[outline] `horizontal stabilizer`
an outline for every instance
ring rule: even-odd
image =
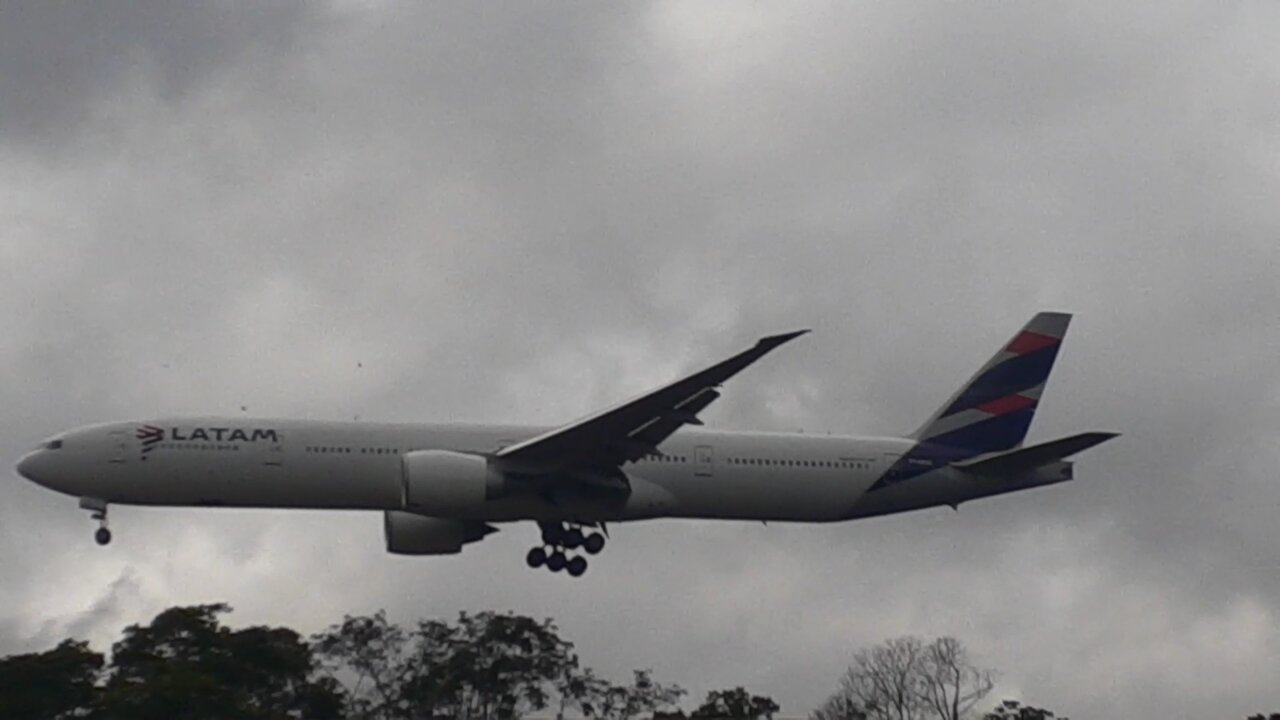
[[[1088,432],[1009,452],[982,460],[968,463],[957,463],[957,467],[969,472],[994,475],[1009,475],[1029,471],[1060,460],[1083,451],[1118,436],[1118,433],[1098,432]]]

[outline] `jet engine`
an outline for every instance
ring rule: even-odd
[[[501,471],[491,467],[487,459],[476,455],[440,450],[422,450],[405,454],[402,463],[405,509],[432,515],[464,514],[482,507],[485,500],[500,496],[504,488],[504,477]]]
[[[401,511],[386,511],[384,515],[384,526],[387,550],[394,554],[424,555],[457,554],[465,544],[478,541],[498,529],[482,522],[429,517]]]

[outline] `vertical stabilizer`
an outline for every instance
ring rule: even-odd
[[[1026,435],[1071,319],[1070,313],[1042,312],[1036,315],[926,422],[911,437],[922,442],[966,451],[969,456],[1018,448]]]

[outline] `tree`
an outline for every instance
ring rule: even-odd
[[[104,662],[102,654],[91,651],[83,641],[65,640],[54,649],[43,652],[0,658],[0,717],[9,720],[55,720],[84,716],[95,702],[98,690],[96,684]]]
[[[101,719],[159,720],[178,717],[189,719],[270,720],[303,716],[317,719],[340,718],[341,692],[332,680],[314,678],[316,667],[310,649],[292,629],[257,627],[234,631],[220,625],[218,616],[231,610],[226,604],[171,608],[159,614],[148,626],[130,625],[114,647],[108,676],[99,705]]]
[[[762,718],[772,720],[773,714],[779,710],[778,704],[769,697],[752,695],[740,686],[730,690],[710,691],[702,705],[693,711],[690,718],[724,718],[738,720],[758,720]]]
[[[594,707],[596,713],[590,716],[607,720],[629,720],[644,712],[652,713],[675,705],[687,691],[677,685],[666,686],[652,680],[651,670],[634,670],[633,683],[628,686],[606,684]]]
[[[408,637],[401,628],[388,622],[382,610],[370,616],[344,616],[343,621],[312,637],[312,648],[326,668],[336,676],[349,679],[346,697],[347,716],[359,720],[397,720],[410,717],[410,709],[404,694],[404,686],[412,671],[409,659]]]
[[[1044,709],[1021,705],[1017,700],[1004,700],[1001,704],[983,716],[983,720],[1055,720],[1069,720],[1065,717],[1057,718],[1053,712]]]
[[[812,712],[809,720],[868,720],[868,715],[856,701],[843,692],[837,692],[827,699],[822,706]]]
[[[919,667],[919,691],[925,704],[942,720],[961,720],[977,702],[988,694],[994,686],[994,672],[976,667],[971,661],[963,645],[955,638],[941,637],[926,645]]]
[[[586,718],[596,717],[600,700],[610,687],[608,682],[596,676],[591,668],[580,668],[575,655],[572,667],[566,667],[562,675],[555,681],[555,688],[560,700],[557,717],[563,717],[567,708],[577,708]]]
[[[484,720],[518,717],[526,711],[544,709],[549,703],[552,690],[564,676],[576,667],[577,659],[571,654],[572,644],[560,638],[554,623],[548,619],[541,622],[522,616],[484,612],[473,615],[463,612],[455,625],[432,621],[421,622],[415,635],[411,659],[411,671],[404,694],[419,712],[445,713],[452,718]]]
[[[923,668],[924,643],[917,637],[903,637],[888,640],[879,645],[858,651],[841,684],[842,691],[855,701],[875,720],[911,720],[922,716],[927,707],[921,695],[920,681]]]
[[[1280,713],[1273,713],[1266,715],[1260,713],[1256,715],[1251,716],[1246,720],[1280,720]]]
[[[840,687],[821,709],[821,720],[847,713],[862,713],[871,720],[914,720],[928,718],[943,720],[961,720],[993,686],[993,672],[975,667],[960,642],[952,638],[940,638],[926,643],[917,637],[902,637],[860,650],[841,680]]]
[[[387,620],[383,611],[370,616],[351,617],[312,638],[313,646],[333,675],[349,681],[348,714],[363,720],[402,720],[440,715],[469,720],[486,720],[517,717],[525,712],[546,708],[553,691],[575,672],[578,660],[550,620],[539,622],[524,616],[486,612],[475,614],[461,613],[454,624],[437,620],[421,620],[410,634]]]

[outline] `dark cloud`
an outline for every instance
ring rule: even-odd
[[[0,646],[71,627],[100,640],[172,603],[230,600],[240,619],[316,629],[349,613],[386,607],[401,620],[484,606],[555,617],[588,661],[619,680],[637,666],[703,690],[746,682],[798,715],[823,699],[856,646],[899,633],[955,634],[1004,674],[1001,689],[1074,716],[1244,715],[1266,704],[1280,647],[1275,514],[1278,266],[1276,10],[1268,6],[1135,5],[723,6],[685,2],[615,8],[352,5],[102,11],[58,19],[60,4],[0,11],[0,95],[29,99],[0,109],[0,263],[23,270],[0,288],[0,362],[14,382],[0,389],[6,458],[62,427],[103,419],[185,412],[413,419],[564,421],[738,349],[760,334],[807,326],[817,331],[735,380],[705,419],[718,427],[882,434],[909,431],[1036,309],[1078,313],[1032,436],[1043,439],[1097,427],[1125,436],[1082,457],[1077,483],[947,510],[823,527],[661,521],[618,528],[609,550],[578,583],[522,569],[533,529],[512,526],[453,560],[386,557],[374,515],[113,509],[117,543],[100,553],[74,503],[11,478],[0,504],[0,568],[20,582],[0,584]]]
[[[6,101],[0,115],[0,135],[38,143],[43,151],[52,153],[69,132],[93,132],[99,103],[107,101],[129,86],[142,85],[162,103],[180,104],[227,65],[241,63],[254,55],[290,52],[308,12],[301,3],[267,2],[245,7],[221,1],[184,8],[161,2],[140,2],[114,7],[35,2],[7,4],[0,12],[0,94]]]

